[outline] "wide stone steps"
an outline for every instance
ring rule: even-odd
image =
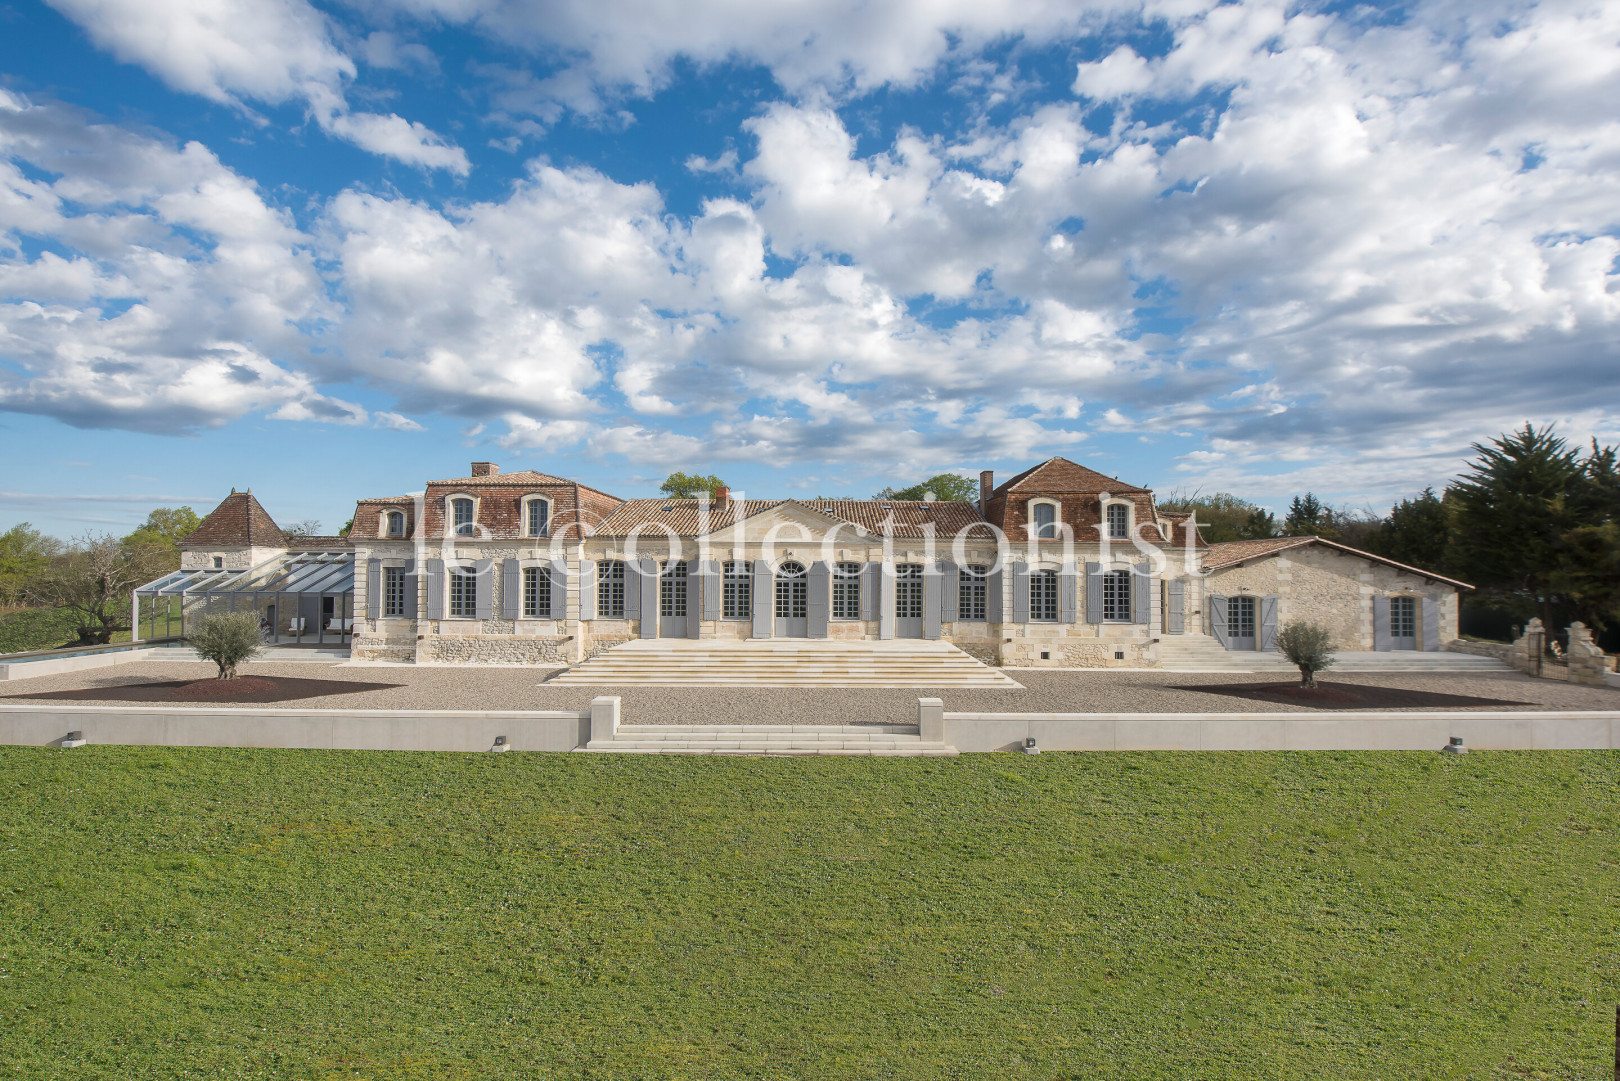
[[[852,726],[758,725],[621,725],[612,740],[593,740],[579,751],[590,753],[779,756],[956,757],[956,749],[944,743],[920,740],[916,726],[892,725]]]
[[[627,642],[555,677],[550,684],[611,686],[624,685],[813,686],[840,687],[977,687],[1016,688],[1020,685],[996,668],[989,667],[946,642],[809,642],[751,641],[723,643],[652,640]]]

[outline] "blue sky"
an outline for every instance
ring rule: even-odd
[[[251,486],[278,519],[342,524],[356,497],[408,492],[480,459],[567,475],[625,496],[650,493],[669,470],[716,472],[753,495],[860,495],[946,470],[1011,472],[1058,453],[1159,491],[1228,490],[1276,507],[1299,491],[1374,509],[1453,475],[1471,443],[1529,420],[1612,442],[1617,424],[1620,190],[1620,10],[1600,3],[1447,2],[1391,4],[905,0],[808,2],[512,0],[0,0],[0,529],[24,518],[60,535],[130,526],[154,505],[188,502],[203,511],[233,486]]]

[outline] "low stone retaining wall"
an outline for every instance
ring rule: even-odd
[[[162,647],[140,647],[122,650],[61,657],[49,657],[0,663],[0,681],[6,681],[93,669],[149,659],[152,654]]]

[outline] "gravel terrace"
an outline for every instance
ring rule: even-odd
[[[550,672],[532,668],[404,667],[343,666],[302,662],[243,665],[243,673],[394,684],[398,687],[298,701],[287,706],[299,709],[473,710],[584,709],[596,694],[620,695],[625,723],[847,724],[914,722],[917,697],[942,697],[946,710],[1001,712],[1300,712],[1297,707],[1186,689],[1196,685],[1276,682],[1276,673],[1261,674],[1008,670],[1026,689],[870,689],[614,686],[548,687],[540,683]],[[1507,672],[1454,675],[1412,674],[1392,675],[1344,674],[1337,681],[1500,699],[1521,703],[1523,709],[1620,710],[1620,690],[1579,686]],[[212,663],[170,662],[142,663],[0,684],[0,704],[18,704],[31,692],[213,676]],[[256,708],[250,703],[198,703],[209,708]],[[188,705],[167,704],[163,708],[196,708]]]

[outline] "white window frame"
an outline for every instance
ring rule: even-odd
[[[863,564],[847,561],[839,561],[834,564],[832,576],[832,605],[829,618],[836,621],[860,620],[860,595]]]
[[[752,618],[752,564],[746,560],[728,560],[722,564],[722,618],[730,620],[744,620]]]
[[[1128,567],[1112,566],[1101,572],[1098,584],[1103,593],[1103,623],[1133,623],[1134,586],[1133,571]],[[1115,583],[1113,599],[1114,614],[1109,615],[1110,597],[1110,582]],[[1119,613],[1123,604],[1123,614]]]
[[[536,494],[523,497],[520,504],[520,532],[524,538],[545,538],[551,536],[555,507],[551,497]],[[531,532],[531,522],[532,506],[537,503],[546,506],[545,529],[538,533]]]
[[[477,619],[477,589],[476,568],[475,564],[448,564],[445,568],[445,615],[447,619]],[[459,576],[465,581],[463,598],[465,611],[456,611],[454,583]]]
[[[1060,501],[1047,497],[1036,497],[1029,500],[1027,507],[1028,516],[1026,530],[1030,537],[1039,540],[1053,540],[1061,538],[1062,518]],[[1051,533],[1043,535],[1040,531],[1042,527],[1036,524],[1036,507],[1051,506],[1053,513],[1053,520],[1050,525]]]
[[[966,622],[989,622],[988,599],[988,567],[983,564],[964,564],[958,568],[958,608],[955,621]]]
[[[408,518],[402,509],[395,507],[383,508],[379,518],[378,535],[379,539],[401,539],[406,537]],[[396,514],[400,515],[400,530],[397,534],[390,529],[390,518]]]
[[[1127,540],[1131,539],[1134,522],[1134,505],[1130,500],[1116,499],[1105,499],[1102,503],[1102,522],[1099,530],[1106,540]],[[1117,535],[1113,533],[1110,514],[1113,507],[1122,507],[1124,512],[1124,532]]]
[[[381,618],[405,618],[407,592],[413,584],[403,564],[385,564],[382,569],[382,575],[379,585],[382,590],[382,594],[379,600],[379,612]],[[391,611],[392,603],[395,598],[391,597],[389,587],[390,573],[397,572],[399,578],[398,611]]]
[[[523,563],[519,577],[519,618],[526,620],[544,620],[557,618],[551,610],[552,567],[541,563]],[[536,587],[531,597],[530,574],[534,575]],[[531,611],[531,599],[534,603]]]
[[[445,536],[455,538],[476,538],[478,534],[479,513],[480,509],[478,497],[466,492],[458,492],[445,495],[443,506],[445,517]],[[472,502],[472,513],[468,531],[464,533],[459,530],[455,517],[456,502],[466,500]]]
[[[1027,578],[1027,587],[1029,591],[1028,620],[1033,623],[1057,623],[1061,617],[1062,574],[1059,568],[1048,566],[1031,566]],[[1051,581],[1050,606],[1046,605],[1048,598],[1042,597],[1042,611],[1037,615],[1036,579],[1044,582]],[[1042,593],[1046,592],[1043,584]]]
[[[597,601],[596,616],[600,619],[624,619],[626,592],[631,586],[631,573],[625,560],[609,557],[599,561],[597,567]],[[615,581],[618,587],[617,604],[612,603]],[[611,572],[615,564],[619,569],[619,574],[616,578]]]

